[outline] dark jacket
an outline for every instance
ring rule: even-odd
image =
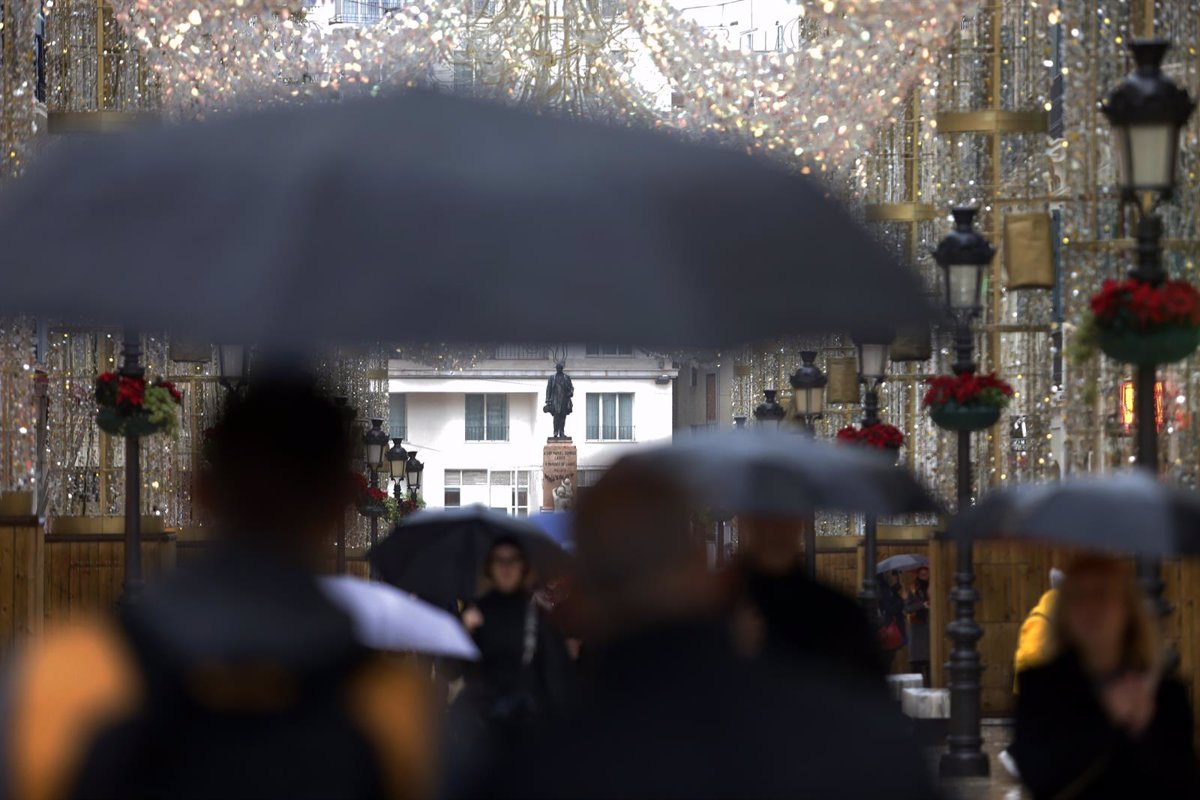
[[[766,655],[772,658],[821,660],[834,669],[850,669],[861,676],[882,680],[884,673],[882,657],[873,631],[859,604],[838,592],[807,578],[800,568],[783,575],[768,575],[742,565],[737,573],[742,595],[761,615],[766,627]]]
[[[1135,797],[1173,798],[1200,797],[1191,712],[1184,687],[1173,679],[1162,680],[1156,700],[1156,713],[1150,727],[1136,739],[1111,724],[1094,687],[1073,655],[1065,654],[1047,663],[1020,673],[1016,733],[1009,751],[1016,761],[1021,777],[1037,800],[1065,799],[1080,800],[1124,800]]]
[[[180,571],[147,590],[137,605],[125,609],[120,618],[49,632],[15,665],[13,713],[2,722],[13,727],[8,742],[44,743],[40,756],[15,758],[6,771],[7,790],[23,800],[58,797],[185,798],[359,798],[423,796],[432,789],[432,743],[423,686],[419,678],[357,644],[349,618],[328,603],[310,573],[245,552],[227,552]]]
[[[649,630],[594,653],[589,693],[570,717],[546,730],[487,779],[474,797],[539,799],[544,798],[652,798],[656,800],[722,798],[787,798],[825,800],[887,797],[891,800],[930,800],[938,795],[924,769],[925,760],[906,735],[899,713],[885,698],[823,666],[796,658],[787,664],[738,658],[723,621],[695,621]]]
[[[483,714],[536,715],[561,710],[569,701],[574,689],[574,668],[563,640],[548,617],[527,593],[502,594],[490,591],[475,603],[485,621],[473,634],[481,655],[480,661],[468,671],[469,690],[474,701],[481,704]],[[534,637],[532,659],[529,664],[523,664],[527,632]],[[526,631],[532,621],[533,631]]]

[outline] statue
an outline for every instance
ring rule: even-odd
[[[573,410],[573,385],[571,379],[564,372],[564,365],[561,361],[556,366],[556,373],[548,380],[545,403],[543,411],[552,415],[554,427],[553,439],[558,440],[568,439],[564,432],[566,418]]]
[[[559,486],[554,489],[553,494],[553,506],[555,511],[565,511],[573,508],[574,492],[572,479],[567,477],[562,480]]]

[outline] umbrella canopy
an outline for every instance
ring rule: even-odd
[[[573,513],[564,511],[557,512],[543,512],[534,514],[529,517],[529,521],[541,530],[568,553],[574,553],[575,548],[573,522]]]
[[[395,652],[410,652],[468,660],[479,660],[479,651],[459,620],[449,613],[408,595],[391,586],[344,575],[320,577],[319,584],[330,600],[344,610],[352,619],[359,642],[372,649]]]
[[[759,514],[769,516],[797,516],[819,509],[882,514],[897,514],[940,510],[938,503],[907,470],[873,451],[821,443],[802,435],[782,431],[736,430],[689,435],[666,447],[641,452],[629,457],[643,459],[685,483],[709,507],[731,514]]]
[[[665,134],[604,126],[415,90],[397,96],[248,114],[205,123],[63,143],[0,196],[0,241],[7,243],[0,313],[18,312],[281,346],[394,340],[405,331],[429,341],[613,341],[669,346],[723,345],[786,334],[914,323],[929,319],[926,295],[915,272],[903,268],[815,182],[735,151],[684,142]],[[380,289],[402,285],[407,299],[403,325],[373,305]]]
[[[1200,500],[1195,492],[1172,488],[1142,470],[1129,470],[1109,475],[1070,477],[1056,483],[1019,485],[989,493],[980,504],[956,519],[949,531],[952,536],[1025,538],[1074,546],[1154,557],[1167,557],[1200,553]]]
[[[496,539],[506,537],[514,539],[523,550],[541,579],[548,580],[563,574],[570,567],[570,557],[558,545],[529,522],[478,505],[463,508],[417,512],[408,517],[388,536],[371,550],[369,557],[382,579],[397,587],[440,605],[446,605],[475,597],[487,555]]]
[[[916,554],[900,554],[883,560],[877,563],[876,568],[877,575],[893,571],[910,571],[929,566],[929,558]]]

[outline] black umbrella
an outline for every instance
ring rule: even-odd
[[[1130,470],[1108,475],[1071,477],[1055,483],[1019,485],[991,492],[974,508],[958,517],[949,530],[951,536],[1024,538],[1054,543],[1161,558],[1200,552],[1200,499],[1195,492],[1173,488],[1141,470]]]
[[[570,565],[570,557],[552,540],[530,523],[477,505],[463,508],[419,512],[408,517],[370,551],[369,558],[382,580],[431,602],[446,606],[458,600],[469,600],[475,598],[488,551],[498,538],[509,537],[515,539],[542,580],[560,576]]]
[[[939,504],[906,469],[896,465],[894,459],[861,449],[828,444],[785,431],[739,430],[689,435],[666,447],[644,451],[628,457],[642,459],[683,482],[705,505],[732,514],[753,513],[771,516],[795,516],[820,509],[881,514],[898,514],[940,510]]]
[[[723,345],[789,334],[922,322],[929,317],[925,294],[915,272],[903,268],[814,181],[787,172],[766,160],[645,131],[614,128],[414,90],[402,95],[305,108],[279,109],[201,124],[64,143],[0,196],[0,239],[6,246],[0,313],[20,312],[216,337],[223,341],[293,344],[388,341],[416,335],[427,341],[621,341],[666,346]],[[371,302],[390,287],[402,287],[406,301],[402,325]]]

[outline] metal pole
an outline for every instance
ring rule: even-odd
[[[723,517],[719,517],[716,522],[715,539],[715,546],[714,565],[719,569],[725,566],[725,550],[724,546],[725,536],[725,529],[726,523]]]
[[[817,576],[816,513],[814,509],[804,518],[803,543],[805,556],[804,561],[805,574],[808,579],[815,581]],[[814,419],[805,415],[802,419],[802,431],[805,436],[813,440],[816,436]]]
[[[877,560],[877,517],[873,514],[865,514],[864,519],[864,545],[863,549],[864,569],[863,579],[859,596],[860,602],[869,621],[874,625],[879,621],[879,600],[875,570]]]
[[[956,562],[955,585],[950,597],[954,610],[954,618],[947,627],[947,632],[953,641],[948,667],[951,710],[947,741],[948,751],[941,757],[940,774],[944,777],[979,777],[989,775],[989,759],[982,751],[981,720],[981,685],[982,663],[976,646],[984,633],[975,619],[975,606],[979,598],[974,586],[972,541],[967,537],[961,537],[956,543]],[[972,494],[971,432],[961,430],[958,434],[957,493],[958,512],[963,513],[970,507]],[[973,359],[973,336],[967,322],[963,321],[958,328],[955,341],[957,358],[953,369],[956,374],[972,374],[975,370]]]
[[[1157,382],[1156,367],[1152,365],[1138,365],[1135,372],[1135,411],[1137,419],[1136,438],[1136,465],[1156,476],[1159,472],[1158,435],[1158,414],[1156,392]],[[1163,232],[1162,219],[1148,209],[1143,214],[1137,229],[1137,264],[1129,273],[1131,277],[1156,285],[1163,283],[1167,277],[1161,263],[1161,245]],[[1168,617],[1173,609],[1165,598],[1160,560],[1139,556],[1137,563],[1139,579],[1148,598],[1160,617]]]
[[[141,561],[141,498],[140,494],[141,480],[140,449],[139,439],[135,436],[125,436],[125,508],[124,576],[120,604],[131,605],[138,603],[144,585]],[[123,340],[123,363],[119,373],[124,377],[144,379],[144,370],[140,365],[141,346],[140,337],[136,330],[126,329]]]

